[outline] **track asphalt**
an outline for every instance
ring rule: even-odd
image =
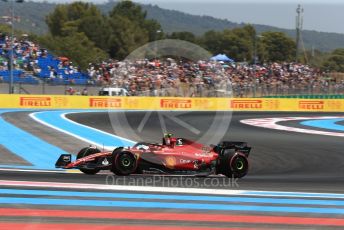
[[[230,114],[225,112],[220,114],[220,118],[211,112],[198,112],[178,113],[171,118],[171,112],[150,113],[148,118],[145,112],[131,112],[111,113],[98,112],[68,114],[67,118],[79,123],[135,141],[137,136],[144,141],[161,142],[162,126],[177,136],[183,136],[192,139],[199,139],[198,131],[202,134],[212,126],[214,119],[232,119],[227,131],[223,137],[214,131],[213,135],[216,139],[246,141],[253,147],[250,157],[250,173],[243,179],[236,181],[230,180],[220,176],[212,177],[212,184],[205,178],[170,176],[136,175],[128,177],[117,178],[107,173],[92,176],[70,173],[1,171],[0,180],[37,182],[85,184],[102,185],[106,184],[127,185],[138,184],[161,187],[188,187],[234,191],[235,190],[255,190],[251,193],[223,196],[207,195],[208,197],[192,194],[188,197],[173,193],[145,192],[130,192],[122,191],[111,193],[105,189],[96,193],[92,188],[83,189],[69,188],[31,187],[0,185],[0,227],[6,228],[15,227],[23,227],[27,221],[32,222],[33,229],[54,228],[58,229],[71,227],[74,223],[74,229],[85,228],[84,222],[96,228],[105,229],[110,225],[115,225],[120,229],[133,225],[142,229],[152,229],[166,225],[165,229],[213,229],[217,228],[222,229],[284,229],[289,228],[305,229],[344,228],[343,192],[344,188],[344,145],[343,138],[266,129],[243,124],[239,121],[245,119],[297,116],[343,116],[343,114],[295,113],[271,113],[243,112]],[[64,150],[76,152],[85,142],[42,125],[28,117],[28,112],[16,112],[3,115],[4,120],[41,139]],[[289,195],[267,192],[263,195],[253,192],[258,190],[267,191],[290,191]],[[313,198],[310,193],[330,193],[329,196]],[[289,122],[294,126],[310,127],[304,124]],[[124,118],[125,122],[118,123],[113,121]],[[211,220],[209,216],[222,219],[218,221]],[[161,113],[165,119],[162,125]],[[38,223],[45,223],[39,226],[33,227]],[[63,210],[63,214],[59,214],[59,210]]]

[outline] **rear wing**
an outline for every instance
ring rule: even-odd
[[[55,167],[58,168],[64,168],[69,164],[70,164],[72,159],[72,155],[70,154],[62,154],[58,159],[55,164]]]

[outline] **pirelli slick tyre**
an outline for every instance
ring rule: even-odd
[[[77,155],[77,159],[79,159],[93,154],[101,152],[100,150],[96,148],[86,147],[79,151]],[[101,170],[99,169],[90,169],[80,168],[79,170],[84,173],[89,175],[93,175],[98,173]]]
[[[134,154],[128,151],[122,151],[122,149],[115,149],[113,153],[113,162],[111,171],[115,174],[121,176],[126,176],[135,173],[137,168],[137,160]]]
[[[232,177],[236,178],[240,178],[244,177],[247,173],[249,168],[249,165],[247,157],[245,155],[238,153],[236,153],[230,160],[230,165],[232,176]]]
[[[239,153],[234,150],[236,149],[222,149],[220,155],[218,162],[217,169],[217,174],[222,174],[230,178],[241,178],[245,176],[247,174],[249,166],[247,158],[244,154]]]

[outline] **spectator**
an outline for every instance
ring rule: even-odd
[[[69,87],[66,91],[66,93],[70,95],[74,95],[76,92],[75,88],[74,90],[73,87]]]
[[[86,96],[88,95],[88,91],[87,88],[84,88],[82,91],[81,95]]]

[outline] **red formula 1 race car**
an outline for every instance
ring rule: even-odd
[[[239,142],[225,141],[215,146],[207,146],[182,138],[174,138],[170,135],[163,137],[163,144],[158,144],[141,142],[136,144],[132,147],[121,147],[117,148],[112,151],[101,151],[95,147],[88,147],[81,149],[77,155],[77,161],[71,162],[72,154],[62,154],[54,165],[58,168],[70,169],[75,168],[86,174],[95,174],[102,170],[111,170],[114,174],[123,176],[133,174],[149,173],[168,174],[191,175],[205,176],[213,174],[222,174],[228,177],[237,178],[241,178],[247,174],[249,164],[247,159],[251,148],[244,142]]]

